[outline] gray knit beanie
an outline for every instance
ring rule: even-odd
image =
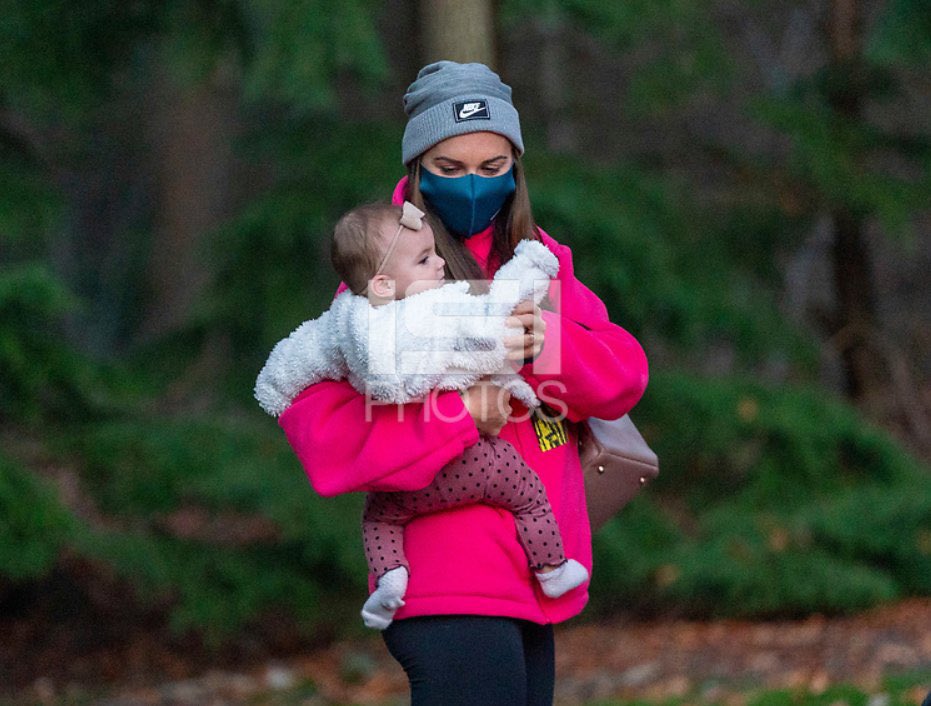
[[[402,160],[405,165],[436,144],[450,137],[473,132],[490,131],[506,136],[520,153],[524,153],[518,114],[511,101],[511,88],[502,82],[497,74],[480,62],[463,64],[451,61],[440,61],[428,65],[421,69],[416,79],[409,87],[403,98],[404,108],[408,118],[402,141]]]

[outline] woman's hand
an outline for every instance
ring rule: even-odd
[[[510,395],[509,391],[494,384],[484,377],[465,390],[460,392],[465,407],[472,417],[479,432],[491,436],[497,436],[511,414]]]
[[[544,342],[545,323],[541,315],[541,308],[528,299],[517,305],[506,322],[507,326],[517,329],[523,329],[522,333],[518,335],[505,337],[503,342],[507,352],[507,358],[512,361],[526,362],[532,360],[538,356],[542,350]]]

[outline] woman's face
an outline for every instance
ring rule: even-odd
[[[458,177],[470,174],[486,177],[498,176],[507,172],[513,164],[513,155],[511,143],[505,136],[491,132],[476,132],[452,137],[440,142],[424,153],[421,159],[422,167],[437,175],[447,177]]]

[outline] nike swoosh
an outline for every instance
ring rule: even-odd
[[[459,115],[459,119],[466,119],[479,112],[486,110],[486,106],[478,106],[480,107],[468,108],[464,108],[460,110]]]

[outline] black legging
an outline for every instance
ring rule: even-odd
[[[554,644],[552,627],[515,619],[479,616],[428,616],[394,621],[382,634],[389,651],[407,673],[411,689],[411,706],[552,706],[554,682]]]

